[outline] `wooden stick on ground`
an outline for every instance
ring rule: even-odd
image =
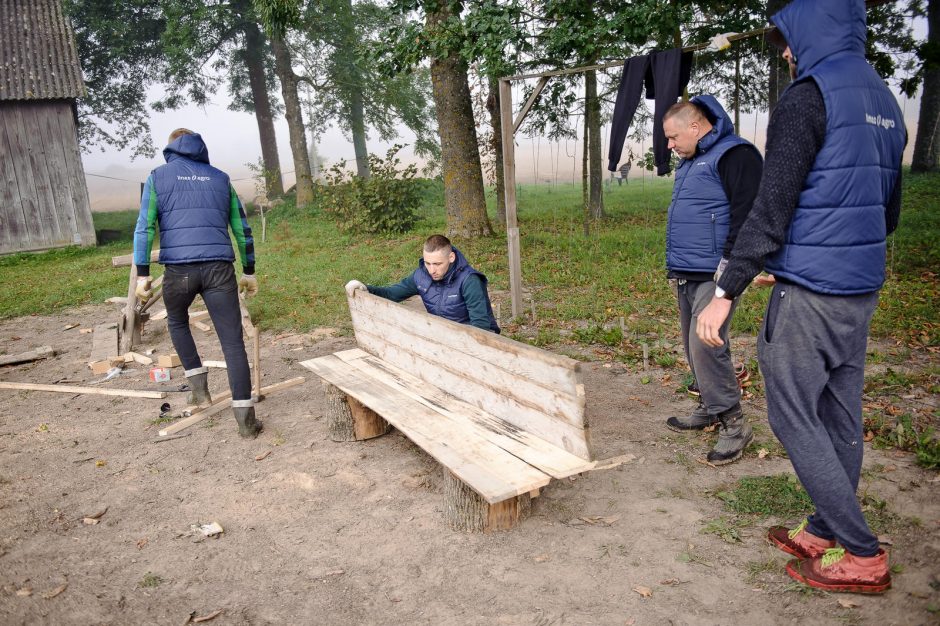
[[[77,393],[95,395],[104,395],[143,398],[160,399],[167,397],[165,392],[138,390],[117,389],[64,385],[58,385],[27,383],[0,382],[0,389],[41,391],[65,393]]]
[[[173,434],[191,426],[206,418],[223,410],[231,405],[231,399],[228,397],[217,401],[211,405],[195,413],[189,417],[176,422],[159,431],[161,437]],[[261,389],[262,395],[268,395],[301,384],[306,381],[305,377],[297,377],[265,387]]]
[[[54,356],[55,352],[51,346],[42,346],[33,350],[15,355],[0,356],[0,366],[29,362],[49,357]]]

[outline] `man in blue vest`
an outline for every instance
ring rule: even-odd
[[[467,324],[495,333],[500,333],[487,291],[487,278],[470,265],[460,251],[444,235],[433,235],[424,242],[423,254],[415,271],[396,284],[387,286],[368,286],[357,280],[349,281],[345,287],[348,294],[352,297],[356,290],[362,289],[386,299],[398,302],[419,294],[427,312],[463,324]]]
[[[151,298],[150,256],[157,225],[160,231],[159,263],[165,265],[163,291],[170,336],[192,391],[189,398],[191,404],[204,405],[212,402],[208,388],[208,368],[203,366],[190,330],[188,309],[197,295],[201,295],[211,317],[225,356],[233,409],[241,437],[254,438],[261,431],[261,423],[256,419],[251,392],[250,372],[244,343],[238,292],[240,288],[249,296],[257,293],[253,240],[246,216],[227,174],[210,166],[207,147],[199,134],[181,128],[172,132],[163,153],[167,163],[153,170],[145,184],[134,240],[134,260],[138,275],[136,294],[142,302]],[[237,282],[233,265],[235,258],[228,229],[235,235],[244,274]]]
[[[691,100],[675,104],[664,115],[663,126],[668,145],[681,159],[676,171],[672,200],[668,210],[666,264],[670,281],[674,284],[678,299],[681,331],[687,359],[700,393],[700,402],[691,415],[667,418],[666,427],[678,431],[693,431],[718,426],[718,442],[706,457],[711,464],[720,465],[737,461],[754,436],[740,405],[740,392],[727,339],[730,316],[719,331],[725,343],[719,347],[705,346],[694,333],[696,318],[713,297],[716,279],[726,263],[738,232],[750,211],[762,170],[762,157],[753,145],[734,134],[732,121],[712,95],[701,95]]]
[[[751,216],[743,226],[710,305],[698,318],[697,335],[711,346],[723,344],[718,331],[732,307],[731,302],[764,267],[776,278],[758,343],[758,356],[765,383],[770,426],[785,448],[799,478],[815,505],[815,512],[795,529],[771,528],[769,540],[798,559],[787,564],[787,573],[799,582],[830,591],[882,593],[891,586],[887,555],[866,523],[856,496],[863,458],[862,396],[868,328],[885,276],[886,236],[896,228],[900,212],[901,159],[906,140],[903,117],[895,98],[865,58],[866,20],[864,0],[796,0],[772,17],[794,80],[779,100],[768,125],[765,171]]]

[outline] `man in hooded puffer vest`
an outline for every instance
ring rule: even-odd
[[[739,294],[764,266],[776,279],[759,338],[758,355],[765,382],[769,423],[785,448],[799,478],[815,505],[815,512],[794,529],[770,528],[769,541],[798,558],[787,564],[787,573],[799,582],[830,591],[881,593],[891,587],[887,555],[866,523],[856,495],[863,459],[862,395],[868,328],[885,276],[886,236],[896,228],[900,211],[901,158],[907,137],[901,112],[894,96],[865,58],[866,25],[864,0],[796,0],[772,17],[794,80],[779,100],[768,125],[765,171],[751,216],[743,226],[713,300],[699,318],[697,332],[706,344],[721,345],[718,330],[732,305],[726,298]]]
[[[203,366],[190,330],[188,310],[196,295],[202,296],[219,337],[225,358],[234,411],[240,435],[255,438],[261,429],[261,423],[256,419],[251,392],[250,372],[244,344],[238,290],[243,289],[248,297],[257,293],[253,240],[242,206],[227,175],[209,164],[208,150],[200,135],[187,129],[178,129],[172,132],[163,153],[167,163],[153,170],[145,184],[134,240],[134,260],[138,274],[136,295],[144,302],[151,297],[150,258],[156,226],[161,230],[159,263],[165,266],[163,291],[171,340],[184,368],[192,392],[189,398],[191,404],[204,405],[211,402],[208,386],[208,368]],[[244,273],[237,283],[233,266],[235,259],[228,228],[235,235]]]
[[[754,436],[740,405],[740,392],[727,339],[730,316],[721,329],[724,344],[718,348],[703,344],[694,333],[696,318],[712,298],[716,279],[726,263],[738,232],[750,211],[762,170],[762,157],[753,145],[733,133],[733,124],[715,98],[707,94],[674,105],[664,114],[663,127],[669,146],[681,159],[677,168],[671,203],[668,210],[666,262],[669,280],[674,284],[679,306],[681,332],[688,363],[700,392],[700,402],[691,415],[667,418],[666,427],[678,431],[700,430],[719,424],[718,442],[707,456],[709,462],[719,466],[738,460]]]
[[[346,285],[346,291],[352,297],[356,290],[362,289],[386,299],[399,302],[415,295],[420,295],[427,312],[458,323],[471,325],[490,332],[500,333],[487,291],[487,278],[470,265],[460,251],[444,235],[432,235],[424,243],[422,256],[415,271],[396,284],[387,286],[368,286],[357,280],[351,280]]]

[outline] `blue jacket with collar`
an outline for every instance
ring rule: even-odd
[[[483,286],[491,330],[496,333],[500,332],[486,288],[487,280],[485,276],[470,265],[464,255],[454,246],[455,260],[441,280],[435,282],[425,267],[423,258],[419,260],[419,266],[412,275],[425,308],[430,313],[463,324],[469,324],[471,318],[461,292],[462,283],[471,275],[478,275]]]
[[[822,94],[826,109],[826,137],[805,182],[782,247],[767,260],[766,271],[818,293],[844,295],[871,293],[881,287],[885,279],[886,237],[885,211],[896,182],[906,138],[903,116],[894,96],[865,58],[866,18],[863,0],[794,0],[772,18],[796,59],[797,81],[814,80]]]
[[[696,154],[692,159],[682,159],[677,167],[671,203],[668,210],[666,248],[666,266],[671,271],[694,273],[712,273],[717,269],[730,226],[730,207],[718,170],[719,159],[732,147],[752,144],[733,133],[733,124],[724,110],[713,96],[706,94],[691,99],[704,110],[713,128],[698,143]]]

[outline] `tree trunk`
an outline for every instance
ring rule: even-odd
[[[333,385],[324,381],[323,385],[325,389],[327,398],[327,408],[328,428],[331,440],[337,442],[361,441],[384,435],[391,430],[390,424],[380,416]]]
[[[491,144],[495,159],[496,213],[498,223],[504,227],[506,226],[506,212],[505,189],[502,131],[499,92],[499,80],[491,77],[489,81],[489,94],[486,105],[490,116],[490,121],[493,133]]]
[[[583,227],[585,238],[590,235],[591,216],[590,205],[589,180],[589,154],[590,150],[589,141],[590,135],[588,123],[587,108],[585,104],[585,113],[583,118],[582,139],[582,177],[581,175],[582,189]]]
[[[924,48],[924,78],[916,138],[911,168],[911,172],[921,172],[938,171],[938,162],[940,155],[940,2],[930,0],[927,7],[928,27],[927,43]]]
[[[365,179],[370,178],[370,169],[366,139],[367,141],[365,122],[363,96],[360,85],[356,84],[352,88],[350,96],[350,124],[353,141],[358,176]]]
[[[367,180],[370,175],[365,118],[363,91],[364,87],[357,56],[359,45],[352,0],[345,0],[337,6],[335,27],[339,30],[341,43],[336,52],[339,65],[345,73],[343,86],[340,91],[345,94],[349,125],[352,137],[358,176]]]
[[[248,70],[254,110],[259,132],[264,170],[265,190],[269,199],[282,196],[284,192],[271,107],[265,76],[263,38],[257,24],[249,23],[245,27],[246,43],[243,59]]]
[[[772,45],[768,45],[767,49],[769,69],[768,94],[768,114],[772,114],[780,95],[788,85],[790,81],[788,65],[782,58],[782,52]],[[783,8],[791,0],[768,0],[766,16],[769,18]]]
[[[588,143],[589,151],[589,196],[590,215],[595,221],[604,218],[603,193],[603,170],[601,151],[602,144],[601,137],[600,104],[597,93],[597,80],[595,70],[586,72],[585,79],[586,105],[586,116],[589,139]]]
[[[485,532],[511,529],[527,518],[531,512],[531,495],[527,493],[495,504],[490,504],[453,474],[445,466],[444,471],[444,516],[452,530],[468,532]]]
[[[289,126],[290,141],[296,179],[296,206],[301,207],[311,204],[313,200],[313,186],[301,107],[297,87],[297,77],[293,71],[290,53],[284,41],[279,38],[272,38],[271,42],[275,57],[275,70],[281,83],[283,97],[285,105],[285,116]]]
[[[467,65],[457,52],[451,52],[442,58],[432,57],[430,63],[433,96],[435,104],[441,148],[448,235],[465,238],[471,238],[491,235],[493,231],[487,216],[481,163],[467,75]],[[447,3],[439,3],[436,11],[427,13],[427,27],[429,31],[434,31],[451,16]]]

